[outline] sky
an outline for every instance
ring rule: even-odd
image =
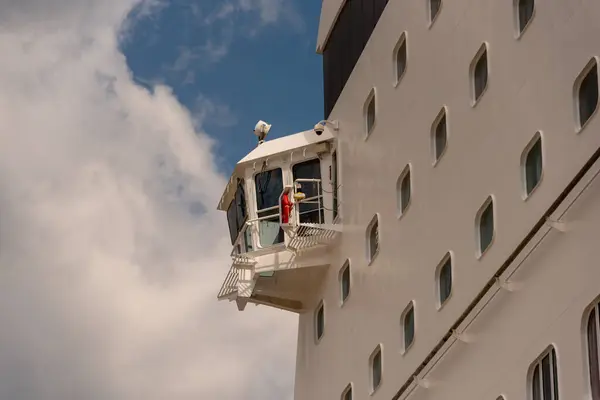
[[[206,133],[217,140],[215,151],[218,166],[226,173],[230,173],[234,164],[257,144],[252,132],[257,120],[265,120],[273,125],[270,138],[310,129],[323,117],[322,72],[322,58],[316,52],[316,39],[321,2],[316,0],[169,0],[160,11],[139,21],[129,39],[123,42],[122,48],[137,82],[143,85],[159,82],[172,87],[178,99],[203,120],[202,126]]]
[[[0,350],[0,398],[15,400],[189,400],[292,400],[295,359],[297,315],[265,307],[249,307],[240,314],[234,304],[216,302],[216,294],[230,265],[230,244],[224,215],[215,209],[232,165],[256,144],[251,132],[258,118],[273,123],[272,138],[310,128],[322,117],[320,56],[313,54],[320,1],[281,0],[0,0],[0,88]]]

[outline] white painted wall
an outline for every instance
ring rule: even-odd
[[[600,3],[589,0],[538,3],[533,21],[520,39],[516,39],[512,1],[483,0],[445,1],[434,26],[428,27],[426,1],[390,1],[329,119],[340,120],[341,206],[345,231],[339,247],[332,254],[332,264],[321,297],[313,299],[315,305],[324,298],[326,317],[325,335],[317,346],[314,341],[312,312],[300,317],[295,400],[337,399],[349,381],[354,384],[354,399],[370,399],[368,359],[374,348],[382,343],[384,368],[382,385],[372,399],[390,400],[420,363],[600,144],[598,115],[579,133],[575,132],[573,82],[592,56],[600,56]],[[583,399],[586,388],[582,350],[581,321],[583,309],[600,293],[600,271],[595,254],[600,220],[596,198],[600,197],[597,183],[571,212],[578,223],[570,233],[553,235],[519,275],[525,287],[517,293],[505,294],[473,327],[477,342],[452,349],[449,360],[434,370],[439,386],[415,393],[414,399],[494,399],[503,392],[507,399],[527,399],[525,380],[528,366],[550,342],[557,345],[561,399]],[[542,183],[527,201],[523,201],[520,162],[522,152],[537,130],[542,130],[545,166]],[[477,260],[474,226],[474,216],[489,194],[494,196],[496,207],[496,238],[489,252]],[[479,103],[471,107],[469,65],[483,42],[488,42],[489,87]],[[454,285],[452,299],[438,312],[436,308],[434,273],[439,262],[449,249],[454,253]],[[430,147],[430,127],[442,106],[448,107],[448,149],[439,163],[433,168]],[[399,221],[396,216],[396,180],[408,162],[412,164],[413,196],[409,211]],[[412,349],[401,356],[399,316],[410,301],[416,302],[416,340]],[[381,213],[381,250],[374,264],[367,267],[365,255],[365,229],[375,213]],[[394,87],[393,50],[403,31],[407,32],[408,68],[398,87]],[[377,122],[373,134],[365,141],[363,114],[364,101],[374,86],[377,98]],[[352,289],[347,303],[340,308],[338,274],[346,258],[351,259]],[[337,4],[340,0],[325,0],[323,8]]]

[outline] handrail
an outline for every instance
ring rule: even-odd
[[[442,349],[454,336],[460,326],[476,308],[484,298],[498,282],[501,276],[512,264],[547,222],[551,216],[562,204],[593,166],[600,158],[600,147],[594,153],[545,212],[497,271],[471,302],[465,310],[438,343],[430,352],[393,397],[392,400],[399,400],[404,394],[407,398],[414,390],[407,392],[412,384],[418,382],[419,376]],[[589,185],[598,175],[600,171],[598,171],[593,176],[590,182],[582,190],[582,192],[587,189]],[[547,231],[534,247],[535,248],[546,237]],[[578,194],[571,204],[567,207],[567,211],[574,202],[578,199],[580,194]]]

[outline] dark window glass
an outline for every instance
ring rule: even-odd
[[[450,256],[448,256],[447,259],[442,266],[439,272],[439,288],[440,304],[443,304],[449,297],[451,293],[452,287],[452,261]]]
[[[378,388],[381,382],[382,374],[382,364],[381,349],[378,349],[372,360],[372,389],[375,390]]]
[[[339,205],[338,200],[338,167],[337,152],[332,153],[332,165],[333,169],[332,178],[332,184],[333,188],[332,192],[333,200],[333,220],[335,220],[338,214],[338,209]]]
[[[301,185],[301,191],[307,196],[299,205],[300,223],[324,223],[324,211],[322,205],[322,187],[316,182],[299,182]],[[313,159],[301,163],[295,164],[292,168],[294,182],[297,179],[321,179],[320,159]]]
[[[581,82],[578,98],[579,100],[579,113],[580,125],[583,126],[591,117],[598,105],[598,99],[599,95],[598,90],[598,82],[597,65],[594,61],[594,65]]]
[[[367,134],[370,134],[372,130],[375,123],[376,114],[375,101],[375,96],[373,96],[369,101],[367,108],[366,119],[366,126]]]
[[[411,196],[411,174],[409,169],[404,175],[402,179],[401,186],[400,201],[401,199],[400,210],[403,215],[410,202]]]
[[[544,356],[541,361],[537,362],[534,368],[531,384],[532,386],[532,396],[533,400],[559,400],[557,363],[555,350],[553,348],[549,353]]]
[[[342,302],[344,302],[347,298],[350,292],[350,268],[349,263],[350,262],[346,261],[341,276],[341,290]]]
[[[325,119],[329,116],[372,33],[389,0],[347,0],[342,9],[334,26],[323,52],[324,105]]]
[[[378,227],[378,219],[376,216],[374,220],[371,224],[369,232],[368,241],[369,241],[368,246],[369,252],[368,257],[370,263],[376,254],[379,248]]]
[[[531,19],[533,15],[535,3],[534,0],[518,0],[519,29],[521,33],[525,28]]]
[[[543,163],[542,156],[542,149],[541,140],[542,139],[538,138],[527,154],[526,161],[525,169],[526,185],[527,194],[530,194],[533,190],[538,184],[541,178],[542,172]]]
[[[325,323],[324,318],[324,307],[322,303],[317,310],[316,319],[316,332],[317,340],[321,339],[324,333],[324,327]]]
[[[435,141],[434,143],[436,160],[439,160],[443,153],[446,147],[447,143],[447,131],[446,116],[445,111],[442,116],[439,120],[436,126],[435,131]]]
[[[343,398],[343,400],[352,400],[353,398],[352,389],[351,385],[350,387],[348,387],[344,393]]]
[[[486,87],[488,79],[488,77],[487,48],[480,56],[476,63],[474,70],[474,90],[475,100],[479,99]]]
[[[261,246],[265,247],[284,242],[284,235],[279,223],[279,198],[283,189],[282,169],[273,169],[275,170],[265,171],[255,175],[256,195],[258,217],[271,217],[266,219],[259,221],[259,233]]]
[[[598,321],[597,317],[598,313],[598,305],[592,311],[589,316],[587,324],[588,357],[590,381],[592,396],[592,400],[600,400],[600,368],[598,354]]]
[[[407,310],[404,316],[403,328],[404,332],[404,349],[407,350],[413,342],[414,338],[415,328],[414,313],[414,309],[412,305],[411,305],[410,309]]]
[[[239,179],[235,195],[227,211],[228,225],[232,243],[233,245],[247,218],[246,200],[243,182],[243,180]]]
[[[442,0],[431,0],[429,1],[430,5],[430,20],[433,21],[436,17],[441,7]]]
[[[401,79],[406,69],[407,61],[407,51],[406,38],[404,37],[401,44],[397,51],[396,56],[396,76],[398,82]]]
[[[480,253],[483,253],[490,245],[494,235],[494,225],[493,206],[493,202],[489,200],[489,203],[480,215],[479,226]]]

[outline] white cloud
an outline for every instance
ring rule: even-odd
[[[106,399],[186,400],[281,399],[289,396],[293,379],[295,317],[284,312],[252,307],[240,314],[233,304],[216,303],[215,295],[227,269],[229,246],[224,215],[213,211],[226,179],[215,170],[209,137],[195,130],[189,111],[178,103],[167,87],[157,86],[152,94],[136,84],[119,50],[115,32],[138,2],[127,0],[3,0],[0,16],[0,88],[0,308],[0,398],[13,400]]]

